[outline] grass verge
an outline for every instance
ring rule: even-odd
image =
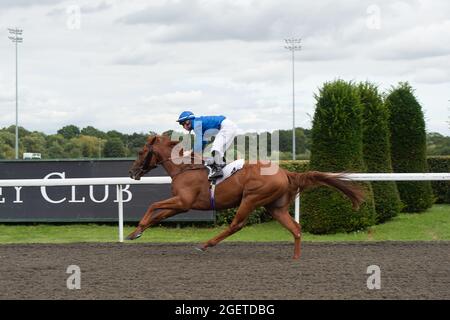
[[[435,205],[426,212],[417,214],[403,214],[386,223],[371,227],[364,231],[349,233],[341,233],[330,235],[315,235],[303,233],[303,241],[408,241],[427,241],[450,240],[450,205],[444,205]],[[26,225],[16,225],[0,224],[0,244],[17,243],[60,243],[83,242],[118,242],[118,225],[79,224],[57,225],[48,224]],[[159,226],[147,230],[140,239],[126,242],[132,243],[153,242],[202,242],[211,238],[227,227],[223,226],[206,228],[190,227],[175,228],[171,227]],[[250,241],[254,242],[279,241],[292,241],[291,234],[275,221],[246,227],[239,232],[227,239],[227,241]],[[127,226],[124,230],[125,235],[133,231],[135,227]]]

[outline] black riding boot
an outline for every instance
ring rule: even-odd
[[[222,168],[220,165],[213,163],[215,164],[210,165],[210,173],[208,177],[208,180],[211,181],[215,180],[219,178],[223,177],[223,173]]]
[[[213,153],[214,163],[209,166],[210,168],[210,173],[208,177],[208,181],[213,181],[219,178],[223,177],[223,173],[222,169],[225,165],[223,158],[220,154],[214,151]]]

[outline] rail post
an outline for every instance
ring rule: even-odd
[[[299,192],[295,198],[295,221],[298,223],[300,223],[300,195]]]
[[[123,233],[123,196],[122,185],[118,184],[116,186],[117,193],[118,209],[118,213],[119,233],[119,241],[121,244],[124,240]]]

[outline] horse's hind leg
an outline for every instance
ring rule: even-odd
[[[295,221],[289,213],[288,207],[277,208],[273,208],[265,207],[277,221],[288,230],[290,231],[294,238],[295,243],[294,248],[294,254],[293,259],[299,259],[301,254],[301,228],[300,224]]]

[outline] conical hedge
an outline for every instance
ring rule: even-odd
[[[357,91],[352,83],[341,80],[337,80],[333,82],[325,83],[323,87],[315,97],[317,102],[313,121],[310,169],[326,172],[340,172],[344,171],[359,172],[365,172],[363,161],[362,134],[362,109]],[[369,183],[362,183],[366,190],[366,201],[358,211],[352,210],[350,201],[339,192],[333,189],[322,187],[305,192],[302,197],[302,224],[305,231],[318,234],[355,231],[363,229],[375,223],[375,213],[372,190]]]
[[[388,119],[388,111],[378,91],[377,86],[368,82],[358,84],[358,91],[361,103],[363,107],[363,151],[364,161],[368,172],[373,173],[392,173],[392,168],[390,150],[390,135]],[[393,181],[378,181],[371,183],[373,190],[376,215],[376,223],[382,223],[398,215],[402,207],[396,183]]]
[[[390,112],[389,122],[391,137],[391,154],[393,170],[398,173],[411,173],[428,172],[428,168],[426,160],[426,136],[424,116],[422,109],[415,96],[412,87],[407,83],[401,83],[396,87],[392,88],[386,98],[386,105]],[[431,207],[434,200],[430,181],[415,181],[413,182],[397,182],[400,197],[405,206],[403,211],[408,212],[421,212]]]

